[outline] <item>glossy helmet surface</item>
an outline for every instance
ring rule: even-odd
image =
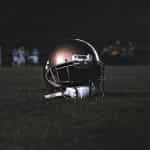
[[[100,59],[98,53],[94,47],[89,43],[86,41],[78,39],[73,39],[75,40],[70,40],[64,41],[56,46],[54,49],[49,52],[47,60],[44,66],[44,76],[45,82],[48,88],[51,92],[59,89],[63,90],[66,87],[78,86],[87,85],[91,86],[93,83],[98,88],[102,88],[103,76],[103,63]]]

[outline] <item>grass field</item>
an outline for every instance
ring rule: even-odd
[[[43,94],[45,94],[45,87],[43,83],[41,69],[40,67],[12,68],[1,68],[0,71],[0,150],[38,150],[73,149],[77,150],[84,149],[92,150],[97,149],[105,150],[110,149],[118,149],[122,150],[133,149],[150,149],[150,71],[150,67],[139,66],[121,67],[106,66],[105,83],[105,89],[106,93],[103,101],[98,98],[94,98],[78,101],[59,99],[52,100],[47,103],[43,101]]]

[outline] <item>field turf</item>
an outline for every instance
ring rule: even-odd
[[[106,66],[105,72],[105,96],[103,100],[97,97],[82,100],[60,99],[53,99],[47,102],[43,100],[43,95],[46,94],[45,87],[42,78],[42,72],[40,67],[7,68],[0,68],[0,150],[53,150],[57,149],[66,150],[78,150],[89,149],[93,150],[97,149],[101,150],[120,149],[118,150],[137,149],[150,149],[150,66]]]

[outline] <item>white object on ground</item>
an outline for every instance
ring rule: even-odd
[[[63,92],[59,92],[48,94],[44,96],[45,99],[49,99],[58,97],[67,96],[73,98],[81,98],[81,99],[85,97],[88,97],[90,93],[90,87],[88,86],[78,86],[76,87],[67,87],[65,91]]]
[[[81,98],[89,96],[90,90],[91,89],[87,86],[80,86],[76,87],[67,87],[64,93],[65,96],[70,96],[72,98],[76,98],[74,97]]]

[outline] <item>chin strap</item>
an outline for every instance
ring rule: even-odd
[[[55,92],[57,93],[53,93],[45,95],[44,96],[45,99],[49,99],[53,98],[62,97],[64,96],[64,93],[62,92]]]
[[[80,99],[90,96],[90,87],[88,86],[78,86],[76,87],[68,87],[64,90],[66,91],[61,91],[53,93],[48,94],[43,97],[46,99],[48,99],[60,97],[64,97],[67,96],[65,97],[76,98],[82,98]]]

